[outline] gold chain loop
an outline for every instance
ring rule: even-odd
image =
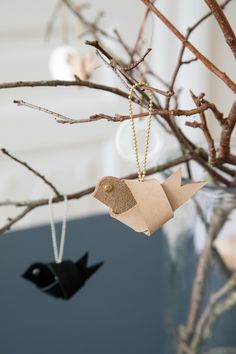
[[[130,88],[129,95],[128,100],[129,98],[129,113],[131,121],[132,135],[132,139],[134,148],[136,163],[138,175],[138,180],[143,183],[146,173],[147,159],[150,140],[150,133],[151,127],[152,113],[153,99],[153,95],[151,91],[149,91],[149,105],[148,110],[149,114],[148,118],[146,134],[144,153],[144,158],[142,166],[142,170],[140,166],[138,147],[137,138],[134,119],[133,117],[133,113],[132,98],[134,90],[138,87],[148,87],[148,85],[144,82],[140,82],[135,84]]]

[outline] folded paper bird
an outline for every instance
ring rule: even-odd
[[[59,263],[35,263],[30,266],[22,276],[24,278],[34,283],[41,291],[46,293],[54,297],[61,298],[67,300],[71,297],[82,287],[89,277],[90,277],[102,266],[104,262],[98,263],[92,266],[87,267],[88,255],[87,252],[84,256],[75,263],[70,260],[66,260]]]
[[[138,232],[142,232],[149,236],[155,232],[158,228],[174,216],[174,211],[189,199],[201,188],[207,183],[205,182],[198,182],[187,184],[181,186],[181,170],[178,170],[162,183],[155,179],[145,180],[141,182],[137,180],[121,180],[115,177],[108,176],[101,179],[98,183],[93,194],[94,197],[109,207],[109,212],[112,217],[127,225]]]
[[[81,55],[78,53],[76,54],[68,54],[67,61],[71,68],[73,75],[75,75],[82,80],[88,80],[91,76],[96,67],[96,63],[94,57],[93,57],[89,54]]]

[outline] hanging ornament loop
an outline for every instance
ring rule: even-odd
[[[140,82],[135,84],[130,88],[129,95],[128,100],[129,98],[129,112],[131,123],[132,135],[132,139],[134,148],[136,164],[138,174],[138,178],[139,182],[143,182],[146,174],[148,151],[150,140],[151,123],[152,119],[153,96],[153,95],[151,91],[149,91],[149,104],[148,108],[149,114],[147,124],[146,137],[145,142],[144,153],[144,157],[142,165],[142,169],[139,159],[139,155],[137,137],[133,115],[132,97],[133,95],[134,90],[138,87],[144,87],[150,89],[148,85],[144,82]]]
[[[62,261],[64,250],[65,239],[66,233],[67,211],[68,207],[68,201],[66,196],[64,196],[64,211],[62,223],[61,235],[59,247],[58,248],[56,233],[54,218],[53,209],[53,202],[52,204],[53,197],[50,198],[48,203],[49,205],[50,217],[51,233],[53,249],[55,261],[57,263],[61,263]]]

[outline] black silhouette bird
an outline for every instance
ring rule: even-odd
[[[61,298],[66,300],[70,298],[84,285],[88,278],[92,276],[105,262],[101,262],[91,266],[87,267],[88,257],[88,251],[85,255],[76,262],[69,260],[62,261],[61,263],[35,263],[30,266],[25,272],[22,277],[34,283],[41,291],[46,293],[54,297]]]

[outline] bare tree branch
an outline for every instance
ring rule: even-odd
[[[27,206],[25,209],[16,216],[12,218],[8,218],[8,222],[3,226],[0,229],[0,234],[2,234],[6,232],[7,231],[9,231],[12,226],[22,219],[36,207],[32,206]]]
[[[145,70],[144,68],[145,73],[151,75],[167,88],[169,87],[169,84],[153,71],[149,64],[146,62],[144,62],[144,64]],[[129,55],[132,59],[135,53],[138,55],[140,53],[136,51],[137,52],[133,53],[132,49],[126,44],[118,31],[118,30],[115,29],[114,32],[117,37],[120,44],[124,49],[128,55]],[[138,66],[137,69],[139,70]],[[168,90],[171,91],[173,90]],[[141,74],[141,71],[140,72]]]
[[[193,128],[198,128],[202,129],[202,124],[198,122],[195,120],[193,121],[187,121],[186,120],[185,125]]]
[[[208,125],[206,119],[205,112],[203,111],[199,113],[199,114],[201,122],[200,127],[205,137],[206,141],[208,145],[209,157],[209,164],[213,166],[215,166],[216,160],[216,152],[214,140],[209,130]],[[191,91],[191,96],[197,107],[201,107],[202,101],[202,97],[203,99],[204,95],[196,96]]]
[[[205,0],[206,3],[210,9],[223,33],[226,42],[230,48],[236,59],[236,37],[234,32],[227,18],[219,5],[216,0]]]
[[[98,26],[97,22],[97,18],[95,18],[95,21],[90,21],[85,18],[82,14],[79,6],[78,8],[71,0],[62,0],[63,2],[74,15],[79,19],[81,23],[88,27],[88,30],[92,32],[95,37],[97,37],[97,33],[105,37],[109,38],[113,40],[116,40],[116,38],[100,27]]]
[[[40,106],[29,103],[22,100],[14,100],[13,102],[20,106],[24,106],[28,108],[37,110],[43,112],[52,116],[58,123],[67,124],[72,124],[85,123],[92,122],[100,120],[105,120],[115,122],[119,122],[130,119],[130,115],[124,115],[116,114],[115,116],[111,116],[103,113],[95,114],[86,119],[74,119],[70,118],[58,113],[47,109]],[[211,105],[207,103],[202,105],[196,108],[187,110],[181,109],[164,110],[162,109],[155,109],[152,111],[153,115],[178,116],[178,117],[183,116],[191,116],[200,113],[209,109]],[[139,118],[148,116],[150,112],[142,112],[144,113],[134,114],[132,118]]]
[[[222,129],[220,140],[220,147],[219,158],[226,162],[235,163],[236,163],[236,156],[235,158],[233,157],[235,156],[231,155],[230,143],[231,137],[236,124],[236,101],[234,101],[234,102],[229,113],[228,118],[223,120]]]
[[[53,30],[54,21],[58,14],[62,6],[62,2],[61,0],[57,0],[56,4],[55,5],[52,13],[49,19],[46,27],[45,36],[45,40],[48,40],[51,35],[51,34]]]
[[[134,45],[134,47],[130,56],[131,56],[131,59],[133,59],[134,54],[140,51],[141,43],[143,39],[144,34],[147,21],[148,17],[150,13],[150,9],[148,7],[145,12],[144,17],[140,26],[138,34],[136,41]]]
[[[168,124],[170,128],[178,140],[183,150],[191,154],[194,160],[196,161],[207,170],[213,179],[217,183],[222,183],[226,185],[226,186],[230,186],[231,182],[221,175],[216,171],[207,163],[208,159],[206,160],[207,153],[204,153],[205,157],[200,156],[196,153],[197,149],[195,145],[190,141],[172,119],[168,119]],[[106,57],[110,61],[109,65],[115,72],[117,71],[123,75],[127,82],[122,82],[129,88],[128,84],[132,85],[138,82],[126,72],[124,70],[117,62],[112,56],[112,55],[105,50],[98,41],[86,41],[86,44],[90,45],[94,47]],[[138,91],[142,93],[143,100],[141,106],[143,105],[144,100],[147,107],[149,100],[147,95],[143,92],[141,88],[137,88]],[[153,104],[153,108],[160,108],[160,105]],[[166,119],[166,117],[162,114],[162,118]],[[117,72],[117,76],[122,79]],[[167,92],[168,96],[170,93]],[[220,169],[222,168],[218,166]]]
[[[186,48],[184,43],[182,43],[175,69],[174,70],[171,81],[169,86],[169,90],[173,90],[176,81],[181,68],[186,62],[183,59],[185,52]],[[199,27],[202,23],[210,17],[212,16],[212,12],[210,11],[199,19],[195,24],[188,28],[186,34],[185,38],[188,40],[194,30]],[[219,7],[223,10],[232,0],[225,0]],[[170,98],[167,98],[165,108],[169,109]],[[196,56],[193,60],[194,61],[198,59]]]
[[[150,48],[148,48],[143,56],[138,60],[132,63],[128,66],[124,67],[124,70],[127,71],[133,70],[135,68],[142,62],[144,61],[145,57],[149,54],[152,49]]]
[[[30,167],[28,163],[24,162],[17,158],[6,150],[5,148],[2,148],[0,151],[5,155],[19,164],[23,166],[28,170],[33,173],[33,174],[39,178],[46,184],[51,188],[57,197],[61,196],[61,194],[57,189],[47,178],[31,167]]]
[[[114,72],[119,71],[131,86],[137,83],[137,80],[132,77],[132,76],[128,74],[129,68],[125,67],[122,66],[117,59],[112,56],[97,40],[93,41],[88,41],[84,42],[88,45],[93,47],[97,49],[98,53],[100,53],[109,60],[109,63],[105,63],[110,66]],[[174,94],[173,90],[164,91],[160,89],[149,86],[148,88],[146,87],[142,88],[142,90],[148,89],[165,96],[168,97],[172,96]],[[142,59],[140,62],[140,60],[135,63],[131,64],[136,66],[137,67],[142,61]],[[150,49],[148,52],[149,53]],[[119,75],[118,76],[120,79]]]
[[[24,87],[47,87],[68,86],[74,86],[85,87],[109,92],[116,95],[126,98],[128,98],[128,94],[125,92],[117,88],[88,81],[79,79],[80,78],[76,77],[76,80],[71,81],[57,80],[52,80],[30,81],[24,81],[10,82],[0,83],[0,89],[6,89]]]
[[[159,10],[154,6],[150,0],[140,0],[148,7],[170,30],[197,58],[207,67],[207,69],[213,73],[219,78],[235,93],[236,93],[236,83],[231,80],[229,76],[217,67],[208,59],[195,47],[186,38]]]

